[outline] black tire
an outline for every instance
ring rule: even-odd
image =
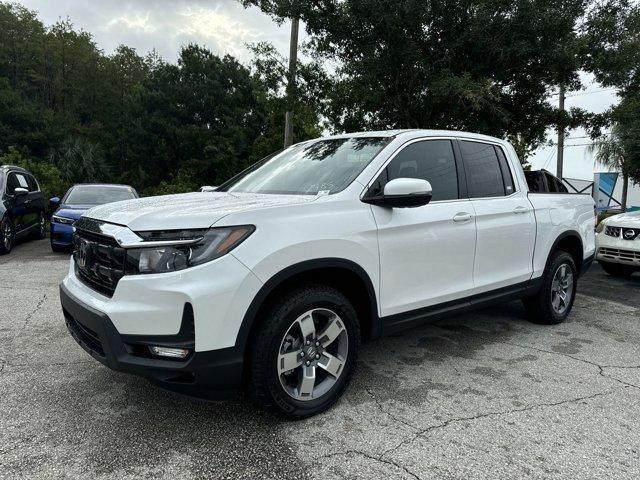
[[[574,302],[578,277],[574,258],[568,252],[562,251],[556,251],[552,255],[548,262],[542,281],[542,285],[540,289],[536,294],[526,298],[523,301],[529,320],[535,323],[550,325],[562,323],[568,316],[571,311]],[[564,309],[560,312],[554,308],[553,300],[554,298],[553,289],[554,277],[559,270],[564,265],[570,270],[572,278],[572,288],[567,300],[568,302],[563,302]]]
[[[332,406],[340,397],[347,386],[354,371],[360,344],[360,328],[355,310],[346,297],[334,288],[317,284],[307,284],[299,287],[279,297],[267,307],[264,315],[256,320],[260,322],[258,329],[253,333],[249,348],[249,362],[247,380],[247,394],[261,408],[286,418],[299,419],[322,412]],[[332,386],[318,398],[302,400],[298,400],[285,390],[278,372],[278,359],[285,337],[291,330],[300,316],[314,309],[329,310],[338,316],[346,333],[348,346],[346,360]],[[322,374],[327,375],[318,365],[317,370]],[[321,331],[316,338],[321,339]],[[306,368],[302,365],[296,368]],[[293,369],[290,374],[295,375]]]
[[[39,240],[46,238],[46,218],[44,214],[44,212],[40,212],[38,223],[38,227],[36,228],[32,234],[32,238]]]
[[[0,255],[4,255],[10,253],[13,247],[15,240],[15,226],[12,220],[5,216],[0,223]],[[7,232],[9,233],[7,236]]]
[[[635,268],[631,266],[600,261],[599,262],[604,271],[608,274],[615,277],[626,278],[630,277],[634,272]]]

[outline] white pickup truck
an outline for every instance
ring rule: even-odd
[[[532,321],[548,324],[562,323],[571,311],[578,280],[594,259],[594,201],[587,195],[530,192],[514,149],[505,141],[481,135],[449,131],[405,130],[340,135],[297,144],[259,163],[212,191],[139,199],[92,208],[77,223],[70,269],[59,290],[67,326],[76,341],[95,358],[112,369],[144,376],[164,387],[187,394],[217,398],[243,388],[260,406],[284,416],[299,418],[325,410],[340,397],[353,373],[361,340],[371,339],[445,315],[456,314],[489,304],[522,298]]]

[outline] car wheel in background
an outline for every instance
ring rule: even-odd
[[[556,251],[550,259],[542,279],[542,285],[538,293],[523,300],[524,306],[531,321],[542,324],[558,324],[564,321],[570,313],[575,299],[577,279],[577,270],[573,256],[564,251]]]
[[[298,288],[277,298],[270,306],[263,317],[255,321],[261,322],[250,343],[249,349],[248,393],[255,403],[262,408],[288,418],[303,418],[320,412],[330,407],[340,398],[353,373],[360,344],[360,330],[355,310],[346,297],[338,291],[328,286],[312,284]]]
[[[33,234],[33,238],[38,239],[42,239],[46,238],[46,220],[45,216],[43,212],[41,212],[39,216],[38,225],[36,229]]]
[[[600,261],[599,262],[604,271],[608,274],[615,277],[627,277],[631,276],[634,272],[635,268],[631,266]]]
[[[15,231],[13,221],[7,217],[4,217],[0,223],[0,255],[10,253],[15,239]]]

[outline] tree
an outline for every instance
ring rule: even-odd
[[[333,86],[328,92],[328,107],[326,115],[335,131],[398,128],[436,128],[470,130],[503,137],[510,136],[521,138],[530,149],[543,142],[547,128],[560,122],[573,126],[578,111],[562,114],[547,99],[551,89],[562,83],[572,89],[580,87],[577,72],[582,64],[579,55],[581,41],[577,27],[588,5],[586,0],[555,1],[543,0],[449,0],[441,2],[406,0],[391,2],[384,0],[328,0],[292,2],[288,0],[244,0],[245,5],[256,5],[280,20],[299,13],[311,38],[310,47],[316,59],[328,60],[336,65]]]
[[[82,137],[68,137],[59,147],[51,152],[49,161],[58,168],[64,180],[70,183],[80,183],[103,182],[107,180],[110,176],[109,170],[104,160],[99,146]]]
[[[623,188],[621,202],[621,211],[625,212],[627,207],[628,187],[630,173],[632,168],[625,148],[620,125],[616,124],[611,130],[610,134],[602,136],[595,140],[593,144],[588,147],[588,151],[595,154],[595,163],[611,170],[621,173],[623,177]]]
[[[288,82],[288,66],[286,60],[275,48],[272,44],[262,42],[251,47],[254,56],[252,67],[254,74],[261,85],[261,101],[264,105],[266,112],[266,120],[265,131],[257,140],[251,156],[252,163],[282,148],[282,139],[284,135],[284,126],[285,112],[289,109],[295,111],[294,134],[294,143],[312,138],[316,138],[322,134],[321,124],[322,124],[321,114],[324,108],[324,100],[323,91],[327,88],[329,81],[322,67],[316,62],[297,61],[296,84],[296,95],[292,102],[288,98],[286,90]]]

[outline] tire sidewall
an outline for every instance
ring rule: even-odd
[[[335,290],[319,287],[304,301],[290,303],[286,302],[278,309],[274,313],[272,320],[276,322],[273,329],[273,333],[266,343],[266,362],[267,368],[266,385],[274,402],[284,414],[301,417],[321,411],[327,408],[337,400],[346,387],[355,366],[360,339],[360,333],[356,313],[349,301]],[[281,385],[277,369],[277,359],[282,339],[295,320],[308,311],[316,308],[324,308],[332,311],[340,317],[346,329],[348,340],[348,354],[342,374],[330,390],[320,398],[306,401],[300,401],[293,398],[287,393]]]
[[[6,254],[10,253],[12,249],[15,242],[15,226],[10,218],[5,216],[0,223],[0,254]],[[5,248],[4,243],[4,227],[6,222],[11,223],[11,233],[12,231],[11,238],[8,248]]]
[[[546,308],[551,319],[553,319],[555,323],[561,323],[567,318],[571,311],[573,306],[577,290],[577,280],[578,282],[577,269],[573,258],[568,252],[560,252],[553,258],[544,287],[544,294],[546,297]],[[562,314],[558,314],[553,307],[551,289],[554,276],[558,269],[563,264],[568,265],[572,272],[573,278],[573,287],[568,308]]]

